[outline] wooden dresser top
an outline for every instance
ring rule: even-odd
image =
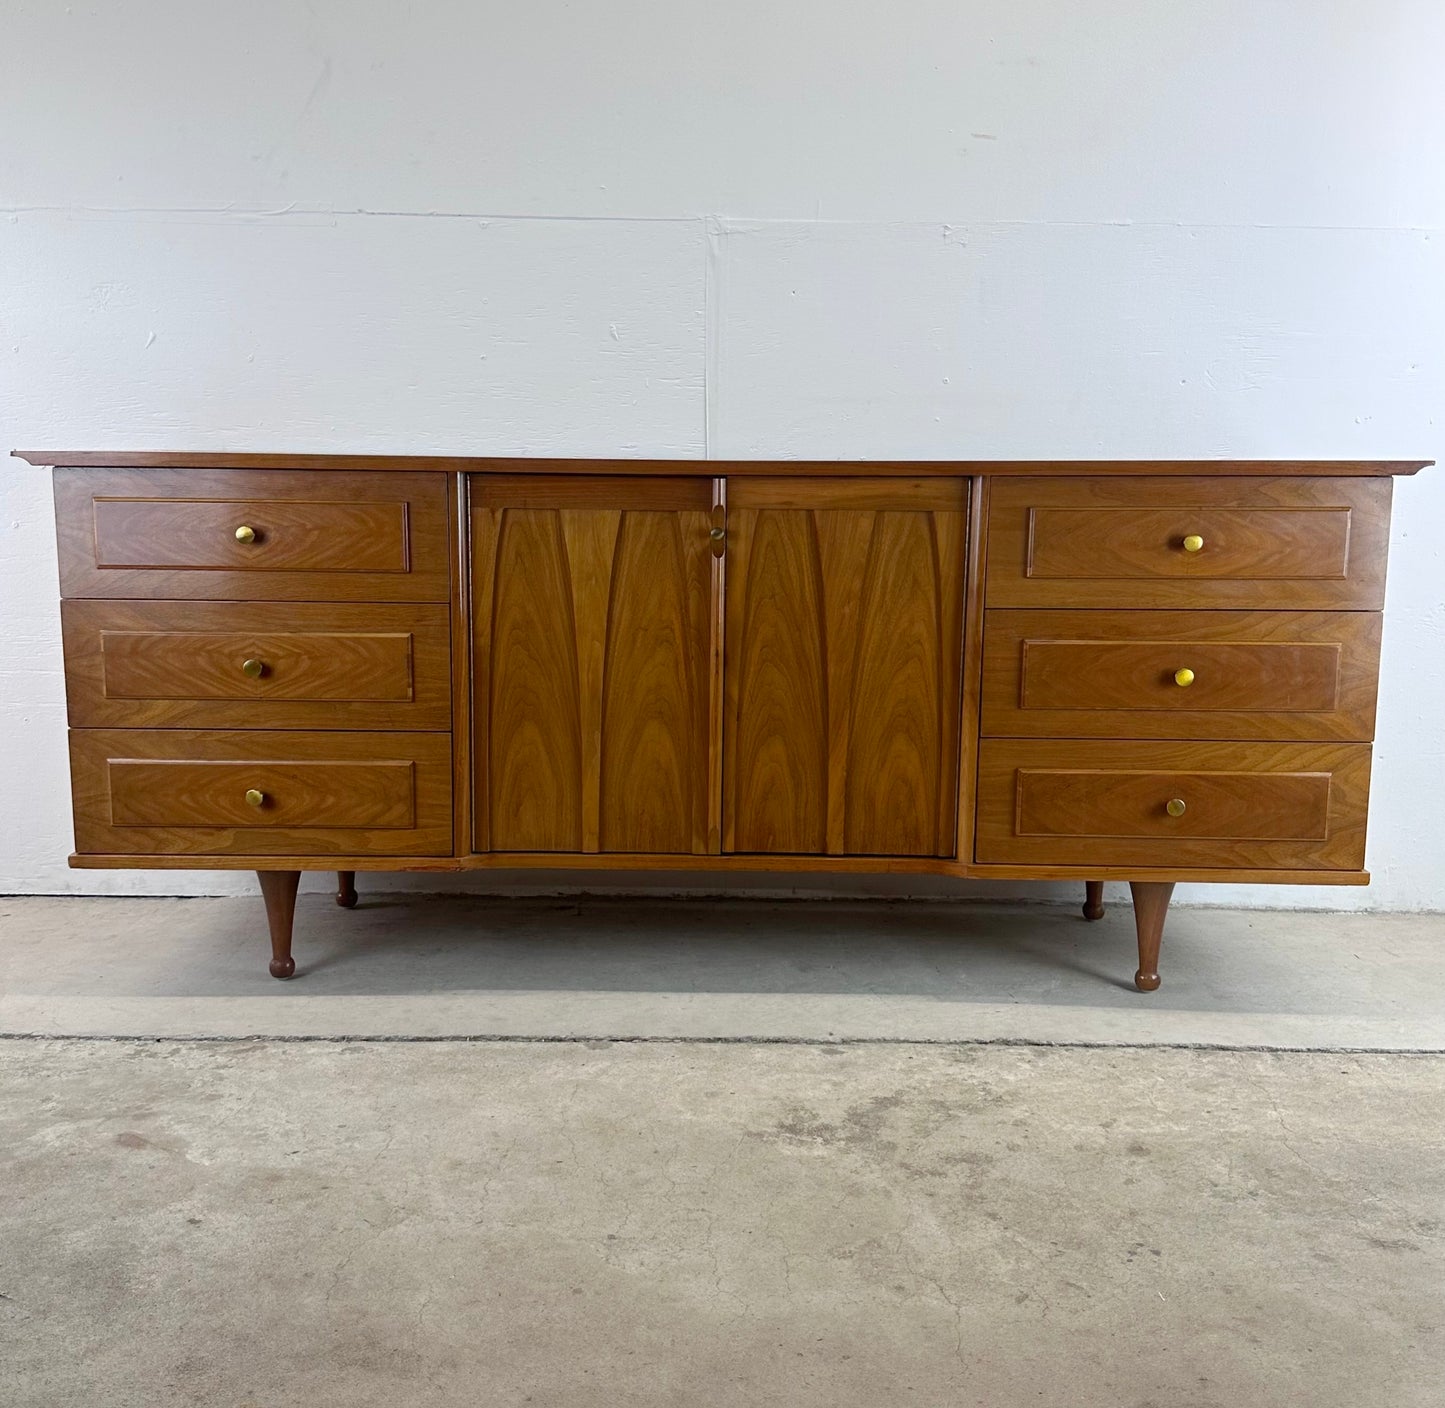
[[[1373,477],[1414,474],[1433,460],[1209,460],[925,461],[891,460],[880,461],[623,459],[193,452],[172,451],[14,450],[11,454],[34,465],[58,467],[213,469],[482,472],[486,473],[657,476],[904,476],[909,477],[999,475],[1018,476],[1117,475]]]

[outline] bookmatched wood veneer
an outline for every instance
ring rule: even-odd
[[[100,470],[76,468],[55,472],[55,496],[62,595],[69,597],[345,602],[449,601],[450,595],[447,549],[447,481],[439,475],[234,470]]]
[[[1392,482],[1387,478],[1144,478],[999,479],[991,486],[987,604],[991,607],[1225,608],[1379,610],[1383,604]]]
[[[298,855],[431,855],[452,853],[450,735],[444,734],[199,730],[72,730],[71,761],[77,849],[107,854]]]
[[[1378,612],[1113,611],[995,610],[986,614],[981,731],[987,736],[1371,741],[1374,733],[1381,623]]]
[[[62,602],[69,716],[72,727],[129,727],[451,730],[451,681],[449,608],[441,604],[338,604],[122,601],[93,599]]]

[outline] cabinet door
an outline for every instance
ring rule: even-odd
[[[724,848],[735,852],[952,856],[955,852],[967,480],[958,479],[732,479],[728,484]]]
[[[718,850],[717,749],[710,746],[720,705],[717,560],[712,539],[712,479],[475,475],[470,483],[474,668],[475,845],[479,851],[705,853]]]

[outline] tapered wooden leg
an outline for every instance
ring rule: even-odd
[[[1146,882],[1129,882],[1133,899],[1138,944],[1139,968],[1135,976],[1136,987],[1141,991],[1154,991],[1161,985],[1158,963],[1162,935],[1168,908],[1174,888],[1174,883]]]
[[[1103,881],[1088,881],[1086,885],[1086,899],[1082,909],[1083,917],[1089,921],[1096,921],[1104,918],[1105,910],[1103,900]]]
[[[345,908],[355,907],[358,898],[354,883],[355,873],[350,871],[337,871],[338,888],[335,898],[338,905]]]
[[[260,871],[258,877],[266,908],[272,948],[272,958],[268,969],[275,979],[288,979],[294,975],[295,965],[291,954],[293,919],[300,872],[294,871]]]

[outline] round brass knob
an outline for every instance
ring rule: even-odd
[[[243,675],[251,679],[257,679],[262,676],[266,668],[264,662],[258,659],[252,658],[244,661],[241,667]]]
[[[255,542],[257,537],[256,529],[248,525],[242,525],[236,528],[234,536],[237,541],[244,544],[249,544]]]
[[[725,529],[721,527],[713,527],[710,531],[710,538],[714,541],[721,541],[726,537]]]
[[[1196,553],[1202,550],[1204,543],[1202,536],[1195,534],[1189,534],[1183,538],[1182,546],[1185,552],[1192,553]]]
[[[1173,678],[1177,686],[1182,687],[1187,687],[1193,684],[1196,677],[1194,671],[1186,667],[1180,669],[1175,672]]]
[[[245,797],[247,804],[253,807],[260,808],[267,800],[266,794],[262,791],[254,788],[246,790]]]
[[[1185,813],[1186,807],[1185,800],[1178,798],[1172,798],[1166,804],[1166,810],[1169,816],[1177,818]]]

